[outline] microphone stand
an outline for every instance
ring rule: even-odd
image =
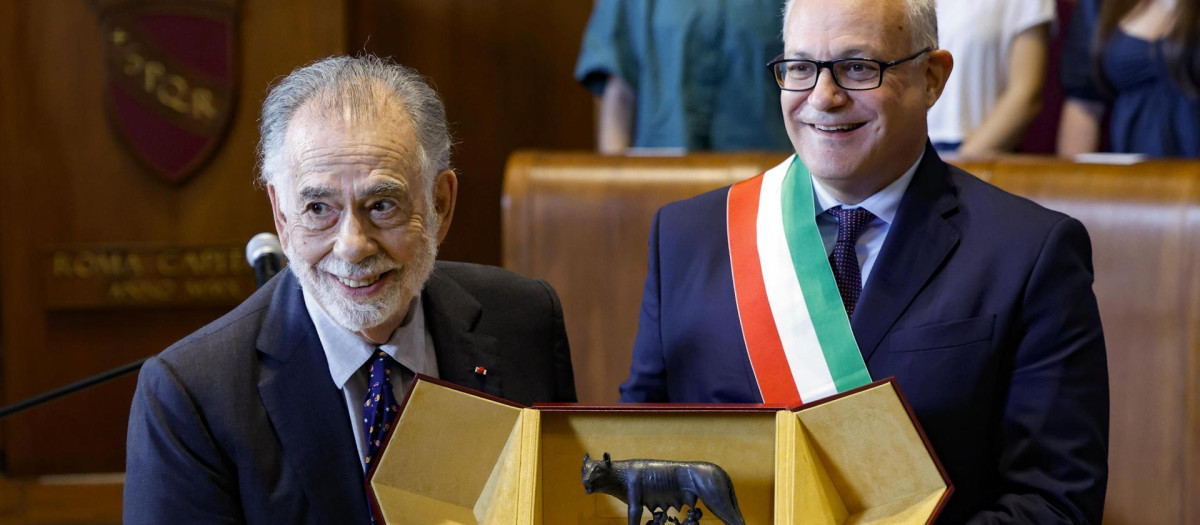
[[[58,388],[0,408],[0,420],[9,416],[90,387],[128,374],[139,370],[150,357],[147,357]]]

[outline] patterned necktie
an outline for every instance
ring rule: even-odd
[[[389,378],[393,370],[402,367],[382,350],[378,350],[370,365],[368,386],[363,406],[363,421],[367,442],[365,463],[369,468],[373,459],[377,455],[386,434],[399,409]]]
[[[843,209],[840,205],[827,210],[838,219],[838,234],[830,259],[837,286],[848,317],[852,315],[861,290],[861,272],[856,252],[856,244],[860,235],[867,225],[875,216],[863,208]]]

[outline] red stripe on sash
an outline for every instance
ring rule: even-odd
[[[796,403],[800,399],[768,301],[757,246],[757,217],[763,174],[734,185],[729,189],[727,207],[728,241],[737,308],[748,353],[764,403]]]

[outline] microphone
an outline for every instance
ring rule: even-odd
[[[250,240],[246,247],[246,257],[248,262],[254,269],[256,283],[259,288],[272,278],[282,268],[285,258],[279,239],[275,234],[263,232],[256,235]]]

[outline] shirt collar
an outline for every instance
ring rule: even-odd
[[[312,320],[326,356],[332,380],[340,388],[344,388],[347,382],[373,355],[377,346],[365,340],[333,321],[306,289],[302,289],[305,305]],[[398,362],[412,370],[420,372],[426,370],[424,314],[419,293],[410,303],[407,316],[392,334],[388,341],[378,347]]]
[[[924,151],[916,162],[897,179],[887,186],[856,205],[852,206],[845,205],[832,196],[817,178],[812,177],[815,197],[815,213],[819,216],[831,208],[838,206],[849,208],[862,207],[888,224],[893,222],[902,198],[924,156]]]

